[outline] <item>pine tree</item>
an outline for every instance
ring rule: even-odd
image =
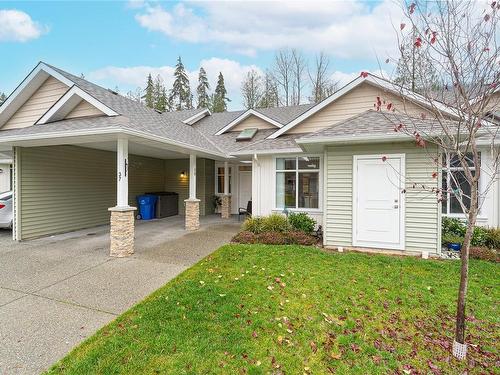
[[[2,105],[4,101],[5,101],[7,97],[6,96],[3,92],[0,92],[0,105]]]
[[[227,110],[227,102],[231,101],[227,96],[227,91],[224,82],[224,78],[221,72],[219,74],[217,83],[213,97],[212,104],[212,112],[223,112]]]
[[[154,108],[158,111],[164,112],[166,110],[167,104],[166,91],[164,86],[163,81],[160,75],[158,75],[155,79],[153,92],[154,102]]]
[[[175,67],[173,87],[172,88],[170,97],[174,105],[176,110],[188,109],[192,108],[192,97],[189,80],[180,56],[179,56]]]
[[[151,74],[149,74],[147,78],[147,83],[145,91],[145,93],[142,97],[146,106],[150,108],[154,108],[154,85],[153,80]]]
[[[197,94],[197,108],[208,108],[209,106],[209,100],[210,100],[208,92],[210,88],[206,73],[206,72],[203,67],[200,67],[198,79]]]

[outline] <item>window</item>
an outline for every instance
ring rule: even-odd
[[[224,194],[224,166],[217,166],[216,169],[217,173],[216,174],[217,181],[216,179],[216,194]],[[229,167],[229,192],[231,195],[232,183],[232,167]]]
[[[466,206],[470,206],[470,201],[471,187],[466,177],[462,166],[458,157],[454,155],[443,155],[443,162],[442,185],[443,191],[447,191],[449,186],[453,192],[452,194],[444,193],[444,199],[442,205],[442,214],[464,214],[458,198],[459,196]],[[467,162],[473,175],[475,172],[475,166],[474,166],[472,154],[467,154],[466,157]]]
[[[298,156],[300,157],[282,158],[276,158],[276,208],[300,208],[319,209],[319,187],[320,157]]]

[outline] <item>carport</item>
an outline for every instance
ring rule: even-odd
[[[209,152],[199,148],[128,129],[87,129],[82,135],[77,131],[36,134],[16,134],[1,139],[2,146],[12,147],[14,158],[14,215],[13,238],[18,241],[77,230],[110,223],[110,255],[121,257],[134,253],[134,225],[136,210],[136,196],[149,191],[173,191],[179,194],[179,213],[185,214],[185,230],[197,230],[200,225],[199,216],[213,213],[211,201],[214,194],[214,160],[224,160],[224,155]],[[52,124],[35,127],[50,130]]]

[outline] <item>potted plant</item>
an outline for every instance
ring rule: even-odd
[[[442,241],[446,246],[449,250],[460,251],[463,241],[463,237],[456,235],[450,234],[447,234],[443,235]]]
[[[221,197],[217,195],[214,195],[212,199],[212,203],[214,208],[214,213],[220,213],[220,209],[222,202]]]

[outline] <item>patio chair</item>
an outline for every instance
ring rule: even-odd
[[[249,200],[246,208],[239,208],[239,215],[238,217],[240,222],[240,219],[243,214],[246,217],[244,218],[251,216],[252,212],[252,202],[253,201]]]

